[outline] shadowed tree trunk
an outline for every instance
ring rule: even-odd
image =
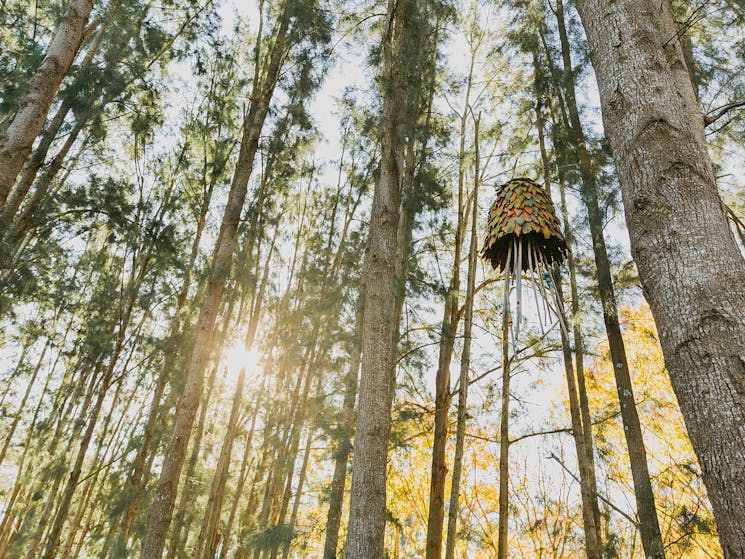
[[[578,0],[577,5],[586,31],[599,87],[604,125],[616,163],[635,262],[658,329],[666,363],[711,500],[726,558],[745,558],[745,350],[745,262],[728,225],[726,212],[719,195],[704,135],[704,118],[689,77],[668,1],[630,0],[606,3]]]
[[[585,420],[589,422],[589,414],[583,418],[578,391],[579,375],[584,373],[581,368],[582,358],[577,351],[577,363],[581,366],[576,369],[572,356],[572,350],[568,333],[560,328],[560,334],[569,401],[572,434],[574,438],[581,483],[582,512],[586,554],[589,559],[600,559],[601,549],[601,541],[598,523],[600,516],[595,514],[597,508],[596,487],[592,452],[587,450],[588,439],[585,427]],[[540,151],[543,164],[545,189],[551,196],[551,165],[544,138],[544,118],[542,110],[542,84],[538,76],[540,71],[537,54],[534,53],[534,69],[536,73],[536,116]],[[580,328],[577,301],[575,297],[576,283],[572,275],[572,319],[575,342],[581,338],[578,334]],[[558,264],[553,271],[559,296],[563,298],[561,276]],[[568,216],[562,195],[562,208],[565,234],[569,229]],[[565,235],[569,251],[568,256],[572,260],[569,264],[571,274],[573,274],[573,255],[571,249],[570,239]]]

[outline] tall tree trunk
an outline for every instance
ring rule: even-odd
[[[40,169],[44,163],[49,150],[70,111],[78,98],[78,87],[72,87],[67,90],[50,122],[41,135],[40,140],[30,157],[17,183],[8,197],[7,202],[0,213],[0,226],[11,223],[29,191]],[[84,58],[78,67],[75,79],[76,85],[86,78],[85,72],[90,66],[101,45],[105,30],[107,29],[111,18],[109,17],[106,22],[98,31]],[[85,119],[91,114],[91,110],[83,111]]]
[[[252,452],[252,444],[254,437],[255,430],[261,404],[264,398],[266,377],[264,377],[262,384],[254,399],[251,425],[247,434],[243,458],[240,472],[235,489],[229,515],[223,531],[221,548],[219,559],[226,559],[230,546],[234,522],[240,500],[243,495],[243,491],[248,472],[249,463]]]
[[[478,250],[478,190],[481,181],[480,170],[479,133],[479,120],[476,120],[474,130],[474,183],[472,199],[471,234],[468,258],[468,266],[464,307],[464,334],[460,368],[455,452],[451,484],[450,500],[449,505],[445,559],[453,559],[455,551],[458,511],[465,439],[472,333],[475,281]]]
[[[448,418],[451,400],[450,385],[450,369],[455,339],[460,319],[460,274],[461,256],[465,225],[468,218],[464,202],[467,122],[470,108],[470,97],[475,56],[472,56],[466,87],[466,92],[460,126],[460,140],[458,166],[458,207],[454,246],[454,256],[452,274],[446,295],[445,303],[441,325],[438,364],[435,380],[435,400],[433,445],[431,467],[426,549],[426,559],[440,559],[442,554],[442,540],[445,506],[445,487],[447,471],[446,458],[446,450],[448,438]]]
[[[228,473],[240,410],[244,383],[246,372],[243,367],[239,374],[231,411],[222,447],[211,485],[207,506],[204,515],[201,529],[197,541],[195,552],[195,557],[213,557],[216,549],[217,539],[217,531],[219,526],[226,483],[227,483]]]
[[[728,225],[725,209],[718,192],[704,136],[704,119],[691,84],[667,1],[634,0],[606,3],[577,0],[577,6],[585,26],[598,81],[604,124],[618,170],[634,259],[658,329],[666,364],[694,447],[701,464],[726,558],[745,558],[745,325],[745,262]]]
[[[303,487],[305,482],[313,438],[315,430],[313,426],[309,426],[303,458],[299,474],[296,492],[289,524],[287,526],[289,535],[288,539],[283,542],[283,548],[282,559],[288,559],[294,535],[294,531],[296,524]]]
[[[584,420],[579,400],[577,376],[582,373],[579,370],[575,377],[575,365],[573,361],[571,343],[567,332],[561,327],[560,332],[563,358],[569,398],[570,415],[581,483],[580,489],[582,502],[583,525],[585,536],[585,548],[588,559],[600,559],[601,543],[598,521],[600,516],[596,515],[597,503],[593,456],[586,449],[587,440]],[[542,109],[542,91],[536,78],[536,115],[540,150],[543,165],[545,188],[551,197],[550,172],[551,165],[545,143],[543,114]],[[576,300],[572,297],[572,320],[576,341],[579,318],[575,304]],[[559,297],[563,298],[560,271],[557,264],[553,272]],[[569,228],[568,217],[562,197],[562,209],[566,232]],[[534,53],[534,65],[537,76],[539,71],[537,56]],[[572,259],[570,239],[567,239],[567,245]],[[576,291],[576,282],[572,285]]]
[[[146,263],[136,272],[132,272],[133,277],[128,287],[129,295],[128,300],[120,318],[116,343],[104,373],[99,384],[99,391],[92,410],[89,414],[81,415],[81,420],[87,425],[80,442],[77,455],[66,484],[49,533],[43,554],[44,559],[51,559],[55,557],[61,534],[71,502],[81,474],[83,465],[95,428],[104,401],[112,382],[114,372],[126,340],[126,335],[135,301],[148,267]]]
[[[508,543],[509,485],[509,423],[511,364],[509,353],[509,310],[503,312],[502,337],[502,377],[500,423],[500,435],[499,439],[500,447],[499,474],[498,530],[497,559],[508,559],[507,547]],[[509,305],[509,276],[505,273],[504,286],[505,292],[504,304]]]
[[[173,368],[173,363],[176,358],[175,352],[167,351],[164,356],[164,361],[153,389],[150,408],[145,424],[142,437],[128,481],[134,493],[121,514],[117,542],[111,550],[126,547],[131,528],[144,499],[144,485],[150,470],[146,467],[148,458],[157,446],[160,438],[157,432],[158,423],[165,411],[162,409],[161,402],[169,379],[168,374]],[[214,179],[206,190],[199,215],[188,261],[181,286],[176,298],[176,305],[169,328],[169,334],[173,340],[180,335],[184,308],[190,289],[193,271],[197,256],[214,188]]]
[[[334,451],[335,465],[329,495],[329,507],[326,524],[323,559],[336,559],[338,544],[338,537],[341,521],[344,492],[346,483],[348,461],[352,446],[351,440],[354,433],[355,418],[354,409],[357,391],[361,354],[361,341],[364,305],[364,286],[360,288],[355,317],[354,338],[346,381],[341,421],[337,428],[339,432],[339,437]]]
[[[51,340],[48,340],[45,344],[39,357],[36,365],[30,379],[28,380],[26,389],[17,410],[13,415],[13,420],[8,430],[7,434],[0,450],[0,465],[2,465],[8,449],[12,441],[16,429],[25,410],[26,404],[44,360],[47,351],[50,345]],[[22,357],[21,364],[23,359]]]
[[[374,194],[369,231],[369,250],[366,260],[366,291],[362,343],[362,358],[358,420],[354,444],[350,513],[345,558],[350,559],[383,559],[386,515],[386,471],[390,424],[394,338],[397,327],[395,320],[397,249],[396,243],[404,165],[405,134],[407,129],[407,99],[409,88],[404,45],[406,36],[412,34],[414,3],[410,0],[388,1],[388,31],[384,43],[382,138],[381,161]]]
[[[641,426],[635,402],[624,342],[622,337],[612,276],[603,231],[603,215],[599,205],[597,185],[580,118],[576,99],[574,77],[571,59],[569,42],[566,30],[562,0],[557,0],[556,16],[559,32],[564,69],[564,80],[567,108],[569,116],[569,134],[576,150],[582,182],[581,195],[587,209],[595,259],[603,316],[608,339],[630,461],[634,486],[641,539],[646,555],[655,559],[664,559],[664,550],[650,478]]]
[[[32,148],[33,143],[43,127],[47,114],[61,84],[79,49],[84,36],[87,22],[95,0],[71,0],[51,41],[44,59],[31,80],[28,91],[21,102],[17,113],[0,140],[0,208],[4,205],[13,184]]]
[[[177,405],[171,437],[165,456],[148,520],[142,552],[142,559],[160,559],[172,517],[178,484],[190,435],[200,398],[205,367],[210,355],[212,332],[235,250],[238,228],[261,132],[284,58],[286,37],[289,25],[289,3],[285,3],[281,16],[266,73],[261,83],[256,83],[252,103],[244,123],[244,129],[240,152],[212,261],[212,265],[196,328],[194,347],[185,374],[186,384]]]

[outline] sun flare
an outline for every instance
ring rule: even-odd
[[[255,376],[258,372],[260,356],[255,348],[247,349],[242,340],[239,339],[225,351],[223,360],[226,370],[227,376],[233,379],[237,378],[242,368],[245,368],[247,377]]]

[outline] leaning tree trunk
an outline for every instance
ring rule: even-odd
[[[596,267],[598,285],[620,407],[621,415],[629,457],[639,520],[639,531],[646,557],[663,559],[665,554],[648,467],[646,450],[635,400],[625,347],[621,331],[613,282],[603,229],[603,217],[599,202],[597,185],[578,110],[568,36],[566,30],[562,0],[557,0],[556,18],[558,26],[564,70],[564,82],[569,120],[568,133],[576,151],[582,181],[581,196],[587,209]]]
[[[285,56],[285,45],[289,24],[289,7],[286,3],[278,28],[266,74],[260,84],[255,84],[255,93],[251,108],[245,119],[243,137],[238,160],[214,253],[210,273],[196,326],[196,333],[191,357],[185,373],[186,382],[175,413],[172,431],[148,520],[142,552],[142,559],[160,559],[171,522],[178,484],[190,435],[200,398],[205,367],[210,355],[210,341],[237,242],[237,233],[248,185],[262,129]]]
[[[395,320],[397,235],[401,187],[403,176],[408,86],[403,42],[412,31],[414,4],[409,0],[389,0],[387,17],[394,36],[387,36],[384,45],[382,139],[381,161],[375,189],[369,231],[369,250],[366,260],[366,292],[362,342],[362,360],[357,427],[354,444],[350,510],[345,558],[350,559],[383,559],[386,516],[386,465],[390,430],[391,378],[394,338],[397,327]]]
[[[726,212],[718,192],[704,136],[704,119],[688,74],[667,1],[627,0],[608,3],[576,0],[585,27],[600,90],[603,119],[620,180],[632,251],[657,326],[665,360],[710,497],[726,558],[745,558],[745,313],[745,262],[728,225]]]
[[[3,206],[19,172],[31,151],[33,143],[43,127],[47,114],[61,84],[79,49],[85,33],[86,25],[95,0],[72,0],[69,5],[50,43],[45,57],[31,80],[28,91],[23,99],[15,116],[0,140],[0,207]]]
[[[582,366],[577,367],[575,376],[575,367],[572,358],[572,350],[568,333],[563,329],[559,329],[567,384],[572,432],[574,438],[581,483],[580,487],[586,555],[588,559],[601,559],[601,539],[598,525],[599,515],[594,514],[597,509],[597,491],[594,473],[593,454],[587,450],[588,439],[580,404],[579,391],[579,376],[583,374]],[[542,107],[542,90],[536,78],[536,111],[539,145],[543,166],[545,188],[550,197],[550,162],[545,143]],[[575,297],[576,283],[570,282],[572,288],[572,318],[575,343],[582,338],[578,334],[580,326]],[[566,233],[570,231],[568,217],[562,197],[562,207],[565,237],[569,250],[568,254],[570,275],[573,279],[573,259],[570,240]],[[557,265],[554,269],[557,291],[563,300],[561,276]],[[539,68],[537,53],[534,53],[534,69],[537,75]],[[577,354],[577,365],[581,365],[580,345]],[[589,414],[584,417],[589,421]],[[591,442],[591,429],[589,435]]]

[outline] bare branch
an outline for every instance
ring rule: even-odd
[[[704,125],[708,126],[715,122],[732,110],[740,107],[745,106],[745,100],[741,100],[739,101],[733,102],[718,108],[708,114],[704,116]]]

